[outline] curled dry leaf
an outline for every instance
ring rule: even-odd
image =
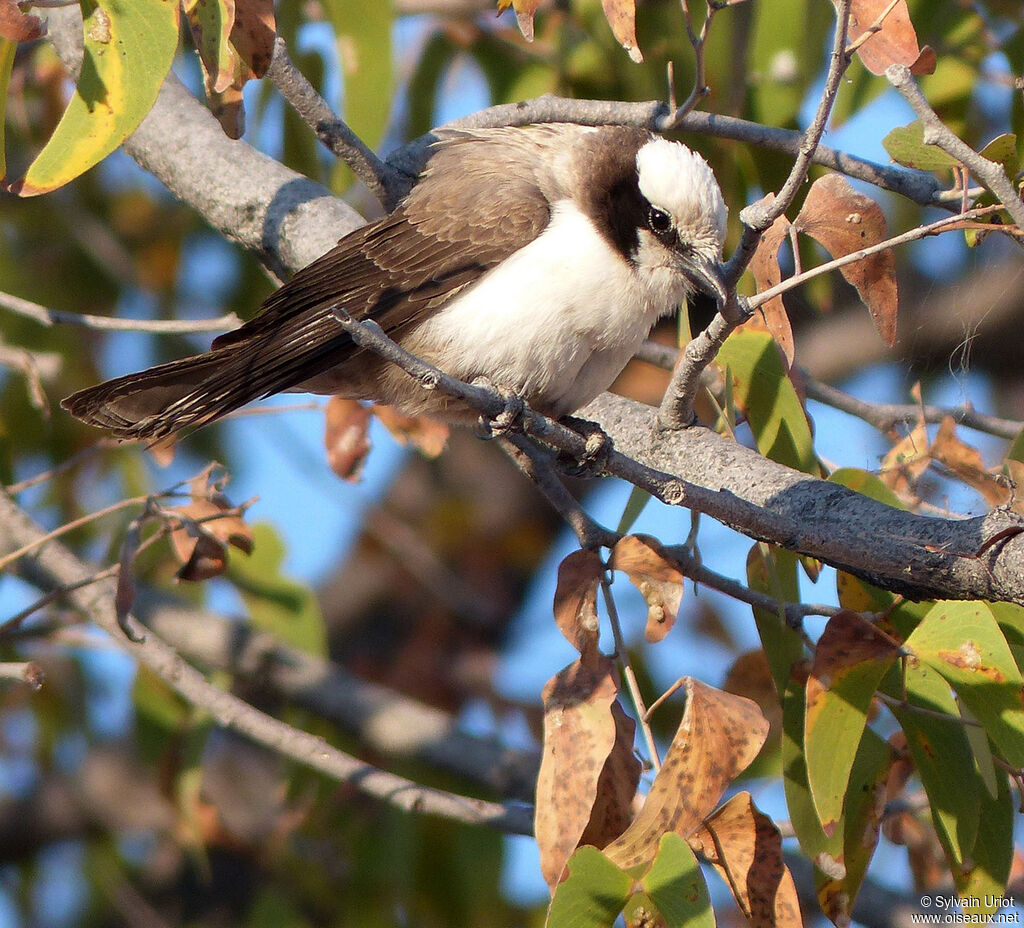
[[[816,240],[836,259],[884,241],[888,236],[885,218],[879,206],[870,197],[857,192],[840,174],[828,174],[815,181],[793,226]],[[860,297],[870,311],[876,327],[888,345],[895,344],[898,303],[898,291],[895,273],[895,260],[890,248],[841,267],[841,273],[857,290]]]
[[[979,451],[963,442],[956,434],[956,424],[952,417],[946,416],[942,421],[930,449],[931,458],[942,463],[965,483],[978,491],[991,506],[999,506],[1007,504],[1011,497],[1010,488],[985,468],[983,459]]]
[[[0,0],[0,39],[8,39],[15,42],[23,42],[35,40],[45,34],[46,30],[43,20],[39,17],[22,12],[15,0]]]
[[[568,641],[579,651],[584,663],[593,665],[599,656],[598,648],[599,626],[596,602],[598,587],[602,579],[604,567],[598,554],[591,550],[581,549],[570,554],[559,564],[554,602],[554,617],[559,628]]]
[[[511,6],[514,10],[521,33],[527,41],[533,41],[534,33],[533,16],[540,4],[540,0],[498,0],[497,11],[499,15]]]
[[[449,436],[449,428],[443,422],[424,416],[413,417],[403,414],[393,407],[385,405],[375,405],[371,408],[373,413],[395,439],[403,445],[411,445],[428,458],[436,458],[443,451]]]
[[[231,511],[232,507],[224,497],[215,493],[212,499],[196,499],[191,503],[167,510],[180,518],[181,525],[171,533],[172,548],[182,565],[176,575],[180,580],[201,581],[222,574],[227,566],[229,545],[250,555],[253,548],[253,539],[251,530],[241,517]]]
[[[683,594],[683,576],[664,552],[664,548],[656,539],[645,535],[628,535],[619,540],[611,552],[609,567],[626,573],[630,580],[640,591],[648,605],[648,617],[645,632],[646,641],[659,642],[668,634],[675,622]]]
[[[597,785],[596,795],[589,822],[577,843],[602,848],[623,833],[630,823],[642,766],[634,750],[636,723],[625,711],[619,702],[615,700],[610,707],[615,725],[615,741],[606,760]]]
[[[560,880],[566,863],[591,820],[598,794],[598,785],[617,740],[617,724],[611,710],[619,690],[613,660],[603,657],[590,667],[579,660],[554,676],[545,686],[542,694],[544,706],[544,733],[541,765],[538,776],[535,812],[535,833],[540,851],[542,872],[552,892]]]
[[[137,589],[134,574],[134,561],[141,539],[142,515],[131,522],[122,541],[119,554],[119,566],[114,600],[118,625],[129,635],[127,619],[134,603]]]
[[[193,40],[199,55],[208,91],[220,94],[234,83],[236,54],[229,42],[235,16],[235,0],[185,0],[183,7]]]
[[[687,700],[682,721],[642,808],[628,829],[605,849],[606,856],[624,870],[654,859],[662,834],[671,831],[687,839],[717,804],[728,785],[754,760],[767,736],[769,724],[753,701],[713,688],[688,677],[683,679]]]
[[[325,414],[325,444],[329,466],[340,478],[349,482],[357,482],[360,478],[363,465],[371,447],[368,432],[371,411],[356,400],[333,397],[327,403]]]
[[[897,0],[890,10],[891,0],[854,0],[851,4],[848,34],[851,44],[856,44],[867,30],[878,30],[857,47],[857,53],[865,67],[875,75],[882,75],[890,64],[903,64],[909,66],[914,74],[930,74],[934,72],[936,61],[935,52],[927,45],[923,50],[919,47],[916,32],[911,21],[906,0]]]
[[[753,928],[799,928],[802,922],[796,889],[783,857],[781,834],[770,818],[758,809],[747,792],[740,792],[711,814],[688,841],[695,852],[703,854],[722,876],[732,891],[739,907]]]
[[[755,279],[757,292],[762,292],[782,283],[778,257],[780,246],[789,233],[790,224],[786,216],[779,216],[763,235],[749,266]],[[790,367],[793,363],[795,351],[792,331],[782,296],[781,293],[759,307],[765,326],[780,347]],[[774,200],[774,194],[769,193],[760,203],[768,205]]]
[[[603,10],[615,37],[635,63],[643,63],[643,57],[637,45],[635,29],[635,0],[602,0]]]
[[[270,63],[276,35],[276,23],[273,0],[235,0],[235,16],[230,38],[233,45],[243,61],[257,78],[263,77]]]

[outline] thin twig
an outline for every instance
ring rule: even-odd
[[[927,225],[919,226],[875,244],[824,263],[808,270],[792,275],[776,285],[747,298],[749,309],[754,310],[774,298],[818,276],[862,260],[874,254],[924,238],[966,228],[979,229],[986,231],[999,232],[1013,236],[1024,236],[1024,229],[1010,226],[971,222],[980,217],[1001,211],[1003,206],[982,207],[957,215],[945,217]]]
[[[885,7],[872,24],[869,25],[860,36],[848,45],[846,49],[846,55],[851,56],[865,43],[874,35],[882,29],[884,25],[884,21],[895,8],[901,0],[890,0],[889,4]]]
[[[32,477],[4,487],[4,491],[13,496],[49,480],[77,466],[87,459],[108,448],[115,447],[120,443],[115,439],[101,438],[93,444],[49,469]]]
[[[77,313],[49,308],[4,292],[0,292],[0,307],[49,327],[59,324],[70,325],[94,330],[146,332],[160,334],[181,334],[225,331],[237,328],[242,322],[236,314],[229,313],[215,319],[185,320],[150,320],[117,318]]]
[[[556,473],[549,458],[539,448],[523,435],[511,434],[502,440],[502,446],[508,456],[525,475],[533,481],[551,505],[575,533],[581,547],[587,549],[595,549],[599,547],[613,547],[621,536],[599,524],[588,515],[577,500],[571,495]]]
[[[895,64],[886,69],[886,78],[909,103],[921,121],[923,128],[923,143],[935,145],[970,169],[971,174],[985,185],[1001,202],[1019,228],[1024,229],[1024,203],[1000,164],[981,156],[952,132],[941,120],[931,107],[921,92],[908,67]]]
[[[380,160],[372,150],[337,116],[290,59],[285,42],[278,36],[275,40],[272,58],[266,74],[296,112],[314,131],[321,142],[346,163],[389,212],[411,187],[410,179]]]
[[[624,679],[636,712],[638,722],[642,731],[652,767],[657,772],[661,765],[659,752],[648,719],[648,712],[634,672],[632,667],[622,633],[617,610],[611,590],[611,584],[606,571],[600,583],[613,635],[617,657],[621,665]]]
[[[789,208],[804,182],[828,120],[844,73],[850,61],[845,51],[851,0],[838,0],[836,25],[827,77],[815,116],[805,133],[793,167],[779,192],[771,202],[761,201],[743,210],[740,215],[744,228],[739,245],[725,266],[724,275],[728,282],[731,298],[707,327],[686,346],[682,363],[677,367],[660,407],[658,417],[661,428],[675,429],[687,427],[693,422],[693,403],[699,388],[701,373],[714,358],[729,335],[747,317],[735,297],[735,285],[751,260],[764,232]]]
[[[311,735],[266,714],[210,682],[151,631],[134,642],[122,633],[114,604],[114,585],[111,579],[88,591],[77,589],[67,595],[72,605],[113,638],[121,647],[153,671],[191,704],[206,710],[215,721],[340,782],[352,784],[362,792],[401,809],[432,814],[467,823],[487,825],[508,833],[531,833],[531,813],[525,806],[508,806],[460,796],[442,790],[426,787],[371,766],[331,746],[322,738]],[[33,570],[53,584],[70,587],[91,576],[92,572],[61,543],[41,544],[44,533],[6,494],[0,493],[0,524],[4,524],[9,540],[23,549],[36,550]]]
[[[677,107],[673,98],[669,101],[674,111],[671,117],[662,127],[662,131],[667,132],[673,131],[680,123],[710,91],[706,80],[705,49],[711,23],[719,7],[713,3],[708,3],[706,15],[699,36],[694,32],[692,16],[688,0],[681,0],[681,4],[687,35],[694,52],[695,60],[694,84],[690,94],[683,104]]]

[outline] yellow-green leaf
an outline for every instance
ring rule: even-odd
[[[666,928],[714,928],[715,920],[705,879],[693,852],[685,840],[673,832],[662,836],[657,854],[650,868],[639,882],[662,918]]]
[[[327,652],[327,636],[322,614],[314,591],[306,585],[284,575],[281,570],[284,553],[284,545],[272,527],[264,523],[253,525],[254,551],[248,558],[236,557],[231,559],[227,575],[238,589],[250,611],[251,622],[257,627],[274,634],[287,644],[314,655],[325,656]]]
[[[892,507],[901,509],[905,508],[893,490],[876,475],[862,469],[851,467],[838,468],[826,478],[831,482],[837,483],[879,502]]]
[[[1022,678],[1005,638],[988,606],[979,602],[940,602],[933,607],[905,642],[906,648],[947,680],[973,714],[984,726],[986,732],[1006,760],[1015,767],[1024,766],[1024,707],[1022,703]]]
[[[891,130],[882,140],[883,146],[893,160],[906,167],[929,171],[937,171],[950,169],[960,164],[957,160],[938,147],[925,143],[923,137],[923,124],[918,120],[906,126]]]
[[[42,195],[67,183],[112,153],[137,127],[152,108],[163,81],[169,71],[178,42],[178,0],[81,0],[84,17],[84,56],[77,87],[52,137],[30,166],[23,180],[14,186],[20,196]]]
[[[719,354],[718,362],[729,371],[736,403],[743,410],[759,450],[765,457],[814,475],[819,473],[809,425],[796,390],[786,373],[776,344],[771,335],[765,332],[740,330],[728,337]]]
[[[610,928],[629,898],[632,879],[598,850],[588,845],[578,849],[567,862],[568,877],[556,888],[545,923],[546,928]]]
[[[903,676],[896,667],[886,677],[883,688],[892,698],[901,699],[905,690],[907,707],[891,704],[891,711],[903,729],[909,750],[927,795],[936,831],[950,859],[957,863],[970,856],[977,834],[980,796],[985,790],[975,771],[971,748],[949,686],[937,673],[921,662],[910,661]]]
[[[6,175],[5,134],[5,109],[7,94],[17,43],[8,39],[0,38],[0,183],[4,182]]]

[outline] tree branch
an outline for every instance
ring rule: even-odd
[[[378,769],[336,749],[321,738],[310,735],[260,711],[235,696],[216,687],[151,631],[131,641],[122,633],[114,605],[115,581],[111,579],[72,590],[67,596],[72,606],[113,638],[122,648],[148,667],[190,703],[205,709],[218,723],[338,781],[352,784],[364,793],[403,810],[422,812],[473,824],[482,824],[512,833],[531,834],[532,824],[529,811],[522,807],[507,807],[422,786]],[[90,570],[59,542],[49,541],[32,558],[36,573],[46,578],[46,586],[73,586],[90,576]],[[36,546],[45,533],[5,493],[0,494],[0,551]]]

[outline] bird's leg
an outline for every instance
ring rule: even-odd
[[[525,402],[520,395],[509,389],[496,384],[485,376],[477,376],[471,383],[476,386],[482,386],[492,390],[500,396],[505,407],[495,416],[490,418],[482,414],[478,420],[479,436],[488,440],[522,430],[524,423]]]
[[[577,458],[566,453],[559,453],[557,460],[558,467],[568,476],[588,478],[602,476],[613,448],[613,441],[600,425],[593,421],[574,416],[564,416],[559,421],[564,425],[581,435],[585,440],[586,444],[583,454]]]

